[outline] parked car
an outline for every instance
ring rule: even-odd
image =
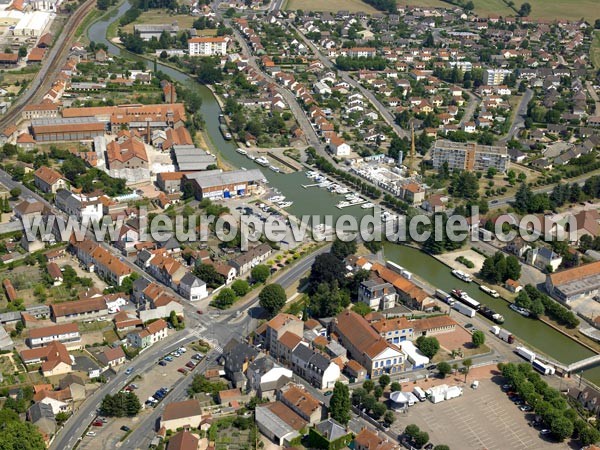
[[[194,355],[193,354],[192,358],[198,361],[201,361],[203,359],[203,355],[199,353],[198,353]]]
[[[185,366],[191,369],[195,368],[195,363],[193,361],[189,361]]]
[[[188,350],[184,347],[180,347],[178,350],[179,353],[186,353],[187,351]]]
[[[551,434],[551,430],[549,429],[542,429],[540,432],[541,435],[547,435]]]
[[[97,427],[101,427],[103,426],[103,422],[100,420],[95,420],[92,424],[92,425]]]
[[[92,431],[90,431],[85,434],[88,436],[96,436],[96,432]]]
[[[174,359],[170,356],[167,356],[163,359],[168,362],[172,362],[173,360]]]
[[[197,310],[197,313],[201,315],[203,314],[203,311],[201,310]]]
[[[333,391],[328,391],[323,394],[325,396],[331,396],[333,393]]]
[[[178,373],[179,372],[185,375],[186,373],[187,375],[188,371],[185,367],[182,367],[178,369]]]
[[[123,431],[128,432],[131,430],[128,426],[123,425],[120,429]]]
[[[438,367],[435,365],[429,365],[427,368],[428,371],[431,371],[436,369]]]
[[[125,372],[126,375],[131,375],[129,374],[133,373],[133,368],[127,368]]]
[[[162,360],[157,363],[162,366],[167,366],[168,363],[166,362],[168,361]]]
[[[523,405],[518,408],[523,412],[530,412],[534,409],[531,406],[527,405]]]

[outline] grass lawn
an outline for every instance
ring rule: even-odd
[[[596,69],[600,69],[600,31],[595,31],[594,38],[590,50],[591,61]]]
[[[576,20],[584,18],[592,24],[596,18],[600,18],[600,11],[597,0],[528,0],[532,7],[532,11],[531,18],[538,19],[565,19]],[[485,16],[493,14],[502,16],[513,15],[517,14],[501,0],[473,0],[475,7],[475,13],[479,15]],[[453,8],[454,6],[439,0],[398,0],[398,5],[406,5],[447,8]],[[515,2],[517,10],[522,2]],[[290,4],[294,1],[300,2],[304,0],[290,0]]]
[[[371,14],[379,12],[376,9],[360,0],[331,0],[327,1],[319,0],[288,0],[284,9],[291,10],[317,11],[328,12],[337,12],[341,10],[346,10],[352,12],[363,12]]]
[[[143,24],[147,25],[154,24],[171,24],[176,21],[181,31],[182,29],[192,28],[192,25],[196,18],[190,15],[177,14],[175,15],[170,14],[166,9],[152,9],[142,13],[134,22],[125,26],[124,31],[129,33],[133,32],[133,26]]]

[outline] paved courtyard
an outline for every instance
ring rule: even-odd
[[[416,424],[424,431],[429,432],[430,440],[434,445],[445,444],[453,449],[470,450],[491,450],[546,449],[563,449],[569,447],[564,443],[548,442],[540,437],[539,430],[529,426],[526,415],[518,409],[492,380],[480,380],[480,388],[475,390],[465,386],[463,396],[436,404],[427,401],[411,406],[406,414],[398,412],[392,429],[400,434],[408,424]]]

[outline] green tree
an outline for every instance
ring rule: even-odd
[[[285,305],[287,298],[285,291],[281,285],[277,284],[270,284],[263,288],[259,295],[259,303],[262,308],[266,310],[269,317],[275,316],[281,309]]]
[[[369,393],[373,390],[375,386],[373,381],[371,380],[367,380],[363,382],[363,389],[368,393]]]
[[[391,392],[395,392],[403,390],[402,389],[402,387],[400,383],[395,381],[391,383],[390,388]]]
[[[28,51],[26,46],[21,46],[18,51],[18,54],[19,58],[23,58],[27,56]]]
[[[531,13],[531,9],[532,9],[530,4],[526,2],[521,5],[519,11],[518,10],[518,15],[522,17],[526,17],[530,15]]]
[[[529,310],[532,306],[532,302],[526,290],[521,290],[515,299],[515,305]]]
[[[371,309],[366,303],[362,302],[358,302],[353,305],[351,309],[358,314],[364,317],[364,316],[372,311]]]
[[[437,445],[432,449],[435,450],[450,450],[450,448],[449,446],[444,444],[439,444],[441,445]]]
[[[429,436],[427,432],[421,431],[414,437],[414,441],[417,448],[420,448],[424,446],[429,440]]]
[[[346,384],[336,381],[330,401],[329,411],[332,418],[342,424],[346,425],[351,417],[351,404],[348,386]]]
[[[472,359],[468,358],[464,360],[463,360],[462,364],[463,368],[463,372],[465,375],[465,382],[466,382],[468,374],[472,365],[473,364]]]
[[[579,439],[580,443],[584,446],[588,446],[592,445],[596,443],[600,440],[600,433],[597,429],[587,426],[580,430],[578,436],[579,434]]]
[[[9,192],[12,199],[16,199],[21,195],[22,191],[19,187],[14,187],[16,188],[12,188]]]
[[[443,361],[437,364],[437,368],[438,372],[442,378],[444,378],[449,374],[451,373],[452,369],[449,363]]]
[[[371,416],[376,420],[380,419],[385,413],[386,413],[387,409],[386,405],[380,402],[376,402],[371,409]]]
[[[545,311],[545,308],[540,298],[537,298],[532,301],[531,305],[530,310],[531,315],[535,318],[539,318],[540,316],[544,315]]]
[[[0,430],[0,450],[42,450],[47,449],[43,438],[36,426],[28,422],[23,422],[17,419],[2,423]]]
[[[393,424],[395,420],[395,416],[393,412],[394,411],[386,411],[383,418],[383,420],[387,427],[389,427]]]
[[[230,307],[234,303],[236,299],[236,295],[234,291],[230,288],[222,288],[211,303],[215,307],[219,309],[226,309]]]
[[[224,276],[218,272],[214,266],[210,264],[201,263],[194,268],[194,273],[197,277],[205,282],[209,288],[215,289],[224,284],[226,280]]]
[[[390,383],[390,379],[389,375],[385,374],[384,374],[380,376],[379,381],[380,386],[384,389]]]
[[[481,347],[485,342],[485,334],[480,330],[476,330],[472,335],[472,341],[473,345],[477,348]]]
[[[571,436],[573,432],[573,422],[567,418],[563,416],[558,416],[553,418],[550,424],[550,429],[553,435],[557,440],[562,441]]]
[[[355,254],[357,250],[357,245],[355,239],[347,242],[343,241],[338,238],[336,238],[332,245],[331,249],[331,253],[341,260],[345,259],[348,256]]]
[[[252,280],[259,283],[263,283],[266,281],[270,274],[270,268],[266,265],[258,265],[253,268],[251,272],[251,276]]]
[[[416,342],[417,346],[422,353],[429,358],[433,358],[440,348],[439,341],[434,337],[420,336]]]
[[[242,297],[248,293],[250,289],[248,282],[245,280],[238,279],[232,283],[231,288],[235,293],[238,297]]]

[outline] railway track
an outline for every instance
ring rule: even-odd
[[[22,111],[25,106],[39,102],[51,87],[63,65],[66,61],[70,48],[70,43],[75,34],[78,27],[88,14],[96,5],[96,0],[88,0],[82,4],[68,20],[64,26],[62,31],[53,45],[47,58],[44,62],[40,70],[25,91],[15,102],[7,112],[0,120],[0,131],[12,123],[18,122]]]

